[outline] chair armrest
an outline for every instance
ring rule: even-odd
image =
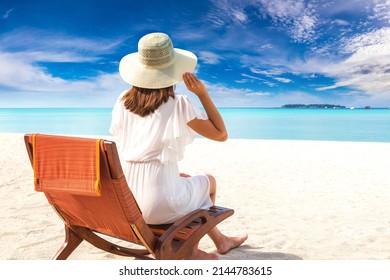
[[[179,231],[185,228],[195,221],[199,219],[201,219],[201,223],[204,224],[208,221],[209,221],[211,217],[207,210],[202,209],[198,209],[191,212],[178,220],[168,228],[165,232],[159,239],[165,242],[171,242],[175,235],[179,233]]]

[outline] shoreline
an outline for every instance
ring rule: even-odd
[[[210,173],[216,177],[218,186],[216,204],[235,209],[235,214],[220,224],[219,228],[228,235],[240,235],[248,232],[249,238],[242,247],[220,256],[221,260],[276,260],[390,260],[390,208],[388,201],[390,194],[390,179],[388,175],[388,160],[390,156],[390,143],[370,142],[287,140],[249,140],[233,139],[220,143],[204,139],[196,139],[186,149],[184,161],[179,162],[180,171],[191,174]],[[43,194],[35,192],[33,187],[32,170],[23,141],[23,133],[0,133],[0,140],[3,150],[0,160],[0,196],[2,200],[0,219],[1,235],[0,260],[28,260],[51,259],[64,241],[63,224],[51,208]],[[106,253],[84,242],[68,259],[127,259]],[[211,240],[206,236],[200,243],[200,248],[209,252],[215,252]],[[98,138],[111,139],[110,135]]]

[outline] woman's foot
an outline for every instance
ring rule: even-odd
[[[230,237],[224,236],[223,241],[221,242],[219,242],[219,244],[217,247],[217,249],[218,253],[222,254],[226,254],[227,253],[231,250],[238,247],[247,240],[248,236],[246,233],[244,236],[240,237]]]
[[[197,249],[195,249],[192,254],[192,255],[187,258],[189,260],[217,260],[219,259],[217,255],[216,254],[208,253],[204,251]]]

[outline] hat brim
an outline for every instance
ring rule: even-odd
[[[176,84],[182,80],[182,77],[185,72],[192,72],[195,68],[197,64],[197,57],[191,52],[185,50],[174,48],[175,55],[174,58],[173,63],[166,67],[156,68],[147,67],[140,62],[138,58],[138,53],[131,53],[122,58],[119,65],[119,71],[123,80],[131,85],[143,88],[157,89],[158,88],[165,88]]]

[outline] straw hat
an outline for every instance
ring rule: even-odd
[[[151,33],[144,36],[139,40],[138,47],[138,52],[129,54],[122,58],[119,65],[119,71],[121,76],[124,81],[134,86],[153,89],[169,87],[181,81],[182,75],[186,72],[192,72],[195,68],[197,64],[197,57],[191,52],[185,50],[174,48],[171,40],[168,35],[161,33]]]

